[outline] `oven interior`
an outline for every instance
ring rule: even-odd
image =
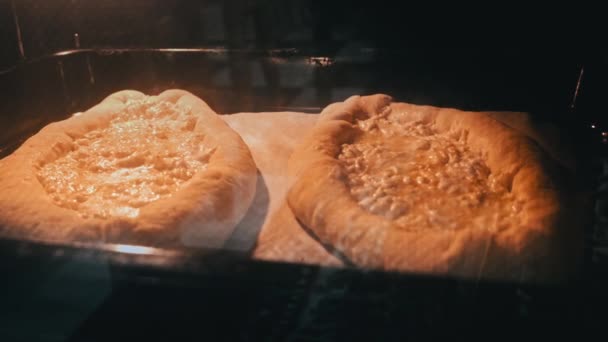
[[[192,41],[203,29],[172,32],[172,21],[183,17],[189,8],[204,8],[190,4],[169,16],[159,38],[146,41],[140,13],[114,20],[135,20],[133,33],[117,44],[111,33],[96,36],[97,31],[76,16],[66,27],[49,32],[60,37],[59,43],[46,41],[31,25],[35,19],[48,18],[31,3],[7,2],[2,9],[12,34],[6,43],[15,46],[16,58],[7,57],[0,78],[0,158],[5,156],[45,125],[91,107],[116,90],[133,89],[152,94],[171,88],[185,89],[204,99],[219,113],[270,111],[291,111],[318,113],[324,106],[354,94],[386,93],[401,101],[470,110],[501,110],[529,112],[537,125],[555,125],[576,156],[578,187],[592,195],[593,203],[585,229],[585,256],[579,279],[570,284],[554,287],[479,281],[252,260],[247,253],[227,250],[189,249],[140,254],[121,251],[110,247],[0,239],[0,267],[5,275],[2,286],[1,335],[4,340],[22,339],[87,341],[165,336],[202,336],[235,340],[381,339],[399,340],[415,336],[443,336],[507,330],[505,336],[517,336],[524,331],[543,337],[597,330],[605,316],[608,255],[608,234],[606,200],[608,164],[606,158],[608,124],[602,112],[602,84],[608,76],[608,60],[602,51],[577,49],[521,47],[417,47],[373,41],[327,41],[318,25],[307,31],[312,43],[297,37],[277,44],[269,43],[268,8],[254,5],[253,31],[233,32],[238,25],[226,24],[226,33],[213,35],[215,25],[207,24],[208,41],[203,44]],[[231,6],[209,1],[206,11],[229,11]],[[63,5],[45,12],[59,13],[59,8],[70,8],[81,16],[87,7]],[[297,2],[293,9],[315,14],[314,7]],[[323,14],[313,22],[326,23]],[[16,17],[23,21],[12,28]],[[225,22],[235,19],[224,14]]]

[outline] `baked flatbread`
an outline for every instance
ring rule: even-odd
[[[566,199],[560,189],[555,164],[534,141],[486,114],[393,102],[388,95],[354,96],[344,102],[332,104],[324,110],[311,134],[296,148],[289,161],[289,172],[294,181],[288,195],[288,202],[296,217],[323,243],[332,247],[358,266],[421,273],[447,274],[472,278],[502,279],[532,281],[557,280],[570,273],[581,233],[568,224]]]
[[[69,240],[136,244],[166,247],[183,246],[198,246],[217,247],[222,245],[247,210],[254,196],[256,184],[256,166],[247,147],[242,140],[204,101],[185,91],[169,90],[157,96],[147,96],[137,91],[123,91],[113,94],[91,109],[63,121],[50,124],[28,140],[12,154],[0,161],[0,235],[45,240]]]

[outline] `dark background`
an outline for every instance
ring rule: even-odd
[[[348,1],[343,0],[327,1],[297,0],[293,1],[265,0],[190,1],[182,0],[107,0],[94,2],[83,0],[0,0],[1,53],[0,66],[13,66],[20,56],[15,29],[15,15],[19,20],[25,58],[33,58],[74,47],[73,34],[79,33],[83,48],[102,47],[183,47],[221,46],[246,48],[291,47],[312,46],[318,48],[340,49],[348,46],[397,47],[456,48],[483,48],[486,59],[496,54],[516,55],[521,53],[531,55],[542,53],[560,59],[563,54],[587,54],[594,50],[603,49],[602,36],[603,20],[596,20],[593,8],[580,9],[574,4],[541,8],[539,13],[532,6],[520,7],[506,3],[497,3],[486,7],[479,3],[469,7],[465,3],[449,6],[432,2]]]
[[[412,69],[419,68],[426,78],[440,78],[432,82],[456,83],[476,78],[488,84],[484,77],[500,84],[502,78],[518,79],[529,96],[548,87],[560,87],[559,100],[549,103],[544,98],[540,106],[561,106],[570,104],[575,82],[581,67],[587,66],[587,78],[580,92],[586,95],[586,107],[597,107],[603,99],[602,85],[608,59],[604,34],[606,26],[600,12],[593,8],[571,3],[547,7],[523,6],[504,2],[486,5],[460,3],[449,5],[435,2],[350,1],[211,0],[207,1],[177,0],[106,0],[93,2],[85,0],[0,0],[0,73],[19,64],[58,52],[75,48],[74,34],[79,34],[80,48],[175,48],[216,47],[267,50],[273,48],[292,48],[323,56],[353,55],[361,48],[379,49],[389,55],[394,48],[402,51],[403,61],[391,61],[395,65],[406,65]],[[20,23],[21,45],[17,37],[16,21]],[[530,109],[514,107],[501,109]]]
[[[75,48],[74,34],[79,34],[80,48],[90,49],[109,48],[180,48],[213,47],[265,50],[276,48],[294,48],[305,54],[331,57],[357,55],[363,48],[371,48],[389,57],[395,49],[400,51],[392,61],[386,58],[385,69],[397,68],[393,82],[400,78],[406,82],[408,77],[419,78],[418,88],[422,90],[424,83],[445,84],[464,93],[476,93],[480,97],[490,97],[506,93],[517,94],[504,101],[514,103],[510,107],[498,102],[493,109],[558,111],[571,105],[575,86],[581,68],[586,67],[586,76],[580,90],[582,108],[588,111],[601,105],[603,98],[603,81],[607,68],[608,55],[604,41],[605,23],[594,8],[573,4],[555,5],[548,7],[523,6],[504,2],[487,5],[459,3],[451,5],[433,2],[351,1],[342,0],[330,1],[297,0],[293,1],[265,0],[190,1],[186,0],[106,0],[93,2],[85,0],[0,0],[0,73],[15,66],[50,54]],[[438,105],[453,105],[468,109],[488,109],[449,101],[430,96],[428,100]],[[401,100],[422,102],[417,98],[405,98]],[[586,121],[591,121],[587,114],[578,114]],[[16,20],[19,24],[21,43],[18,38]],[[326,106],[326,102],[310,104],[314,106]],[[509,84],[509,89],[505,90],[500,83]]]

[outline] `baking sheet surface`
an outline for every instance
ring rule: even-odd
[[[253,258],[278,261],[339,266],[343,263],[330,253],[307,233],[298,223],[286,202],[286,195],[289,184],[286,172],[288,159],[294,148],[306,135],[316,122],[317,115],[291,112],[271,112],[267,113],[240,113],[222,116],[227,123],[240,134],[249,147],[258,168],[259,174],[256,195],[252,206],[225,247],[229,249],[246,250],[253,248]]]

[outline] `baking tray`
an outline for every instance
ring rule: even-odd
[[[601,258],[588,258],[579,282],[550,288],[521,284],[510,284],[270,262],[252,260],[246,252],[204,249],[175,251],[132,249],[109,245],[59,244],[0,239],[0,269],[9,276],[2,286],[3,305],[0,320],[6,323],[0,334],[19,338],[89,340],[197,333],[207,337],[220,336],[243,340],[303,340],[325,336],[330,340],[338,338],[401,339],[414,336],[446,336],[456,331],[480,333],[488,329],[503,330],[506,324],[514,335],[524,329],[538,333],[559,335],[566,330],[590,329],[601,322],[607,277]],[[346,51],[262,50],[206,49],[120,49],[68,50],[23,63],[0,73],[0,155],[5,156],[44,125],[88,108],[116,90],[134,89],[153,94],[169,88],[183,88],[206,100],[218,113],[269,111],[294,111],[315,113],[328,104],[355,94],[388,93],[399,101],[472,110],[530,111],[535,122],[549,122],[560,129],[563,138],[572,141],[578,158],[580,187],[593,188],[600,171],[602,153],[601,116],[593,113],[594,98],[581,91],[582,62],[574,56],[553,57],[542,54],[487,55],[487,51],[443,49],[434,50],[357,48]]]

